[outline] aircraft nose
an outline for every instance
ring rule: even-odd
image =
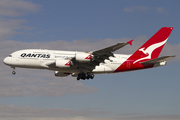
[[[8,57],[6,57],[3,61],[4,64],[8,65],[10,61]]]

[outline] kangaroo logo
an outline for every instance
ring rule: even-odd
[[[71,61],[68,62],[64,65],[69,66],[71,65]]]
[[[84,59],[91,59],[91,55],[89,55]]]
[[[139,51],[143,52],[145,54],[149,56],[138,59],[132,63],[135,64],[137,62],[142,61],[140,60],[151,59],[152,56],[151,55],[154,50],[160,47],[165,44],[168,38],[167,39],[163,41],[152,45],[145,49],[145,47],[139,49]]]

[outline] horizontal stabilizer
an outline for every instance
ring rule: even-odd
[[[165,56],[154,59],[143,62],[141,62],[141,64],[145,64],[145,65],[149,64],[153,64],[163,62],[173,57],[175,57],[175,55],[173,56]]]

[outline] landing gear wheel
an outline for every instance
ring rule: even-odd
[[[14,75],[17,73],[14,71],[11,73]]]
[[[88,79],[86,80],[93,79],[94,78],[94,74],[91,74],[87,73],[89,74],[81,73],[79,74],[78,75],[77,80],[79,81],[81,78],[83,80]]]
[[[95,78],[94,77],[94,74],[91,74],[91,79]]]
[[[16,74],[15,69],[15,67],[11,67],[13,68],[13,70],[12,74],[15,75]]]

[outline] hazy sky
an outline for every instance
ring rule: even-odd
[[[179,120],[180,118],[180,42],[180,13],[179,0],[153,0],[149,1],[141,0],[0,0],[0,60],[0,120],[92,120]],[[95,75],[94,80],[77,81],[75,77],[70,76],[65,78],[55,77],[53,71],[25,69],[19,68],[15,69],[17,73],[14,77],[11,73],[13,69],[3,64],[3,59],[9,54],[19,49],[37,48],[63,50],[67,50],[90,51],[99,49],[113,45],[119,42],[125,42],[134,39],[132,46],[126,46],[115,53],[131,54],[137,49],[162,27],[170,27],[174,27],[169,39],[162,52],[161,56],[166,55],[176,55],[176,57],[169,60],[166,66],[150,69],[138,71],[122,73],[112,74]]]

